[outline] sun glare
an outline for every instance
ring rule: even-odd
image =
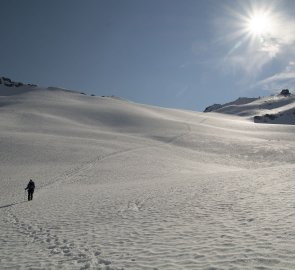
[[[273,24],[270,16],[266,14],[262,13],[260,14],[256,14],[249,19],[248,26],[248,30],[251,34],[256,35],[263,35],[268,34],[272,32]]]
[[[270,60],[277,56],[282,50],[283,44],[288,44],[295,39],[292,36],[292,23],[289,22],[289,17],[282,12],[284,11],[280,9],[279,1],[273,0],[262,0],[259,2],[255,0],[246,1],[239,1],[237,6],[231,7],[228,8],[229,14],[229,27],[232,27],[228,33],[229,50],[227,56],[232,60],[235,65],[242,63],[246,70],[257,70]]]

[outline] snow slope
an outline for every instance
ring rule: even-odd
[[[295,125],[295,95],[291,94],[288,96],[284,96],[279,94],[271,96],[262,98],[240,98],[233,102],[227,103],[223,105],[215,104],[206,108],[204,112],[213,112],[237,115],[247,117],[252,120],[254,116],[254,121],[258,123],[262,123],[283,124]]]
[[[2,85],[0,89],[0,184],[0,269],[214,269],[295,269],[294,201],[295,143],[294,137],[295,127],[291,125],[271,125],[255,124],[247,119],[232,115],[212,113],[208,114],[149,106],[109,97],[92,97],[56,88],[44,89],[26,86],[8,88]],[[33,201],[27,202],[24,197],[24,188],[30,178],[34,179],[37,186]]]

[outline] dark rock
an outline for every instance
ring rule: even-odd
[[[270,120],[274,120],[279,117],[277,116],[279,115],[271,114],[266,114],[262,116],[254,116],[254,122],[257,123],[265,122],[265,123],[269,121]]]
[[[220,104],[215,104],[210,106],[209,106],[205,108],[204,112],[212,112],[221,108],[222,108],[222,105]]]
[[[12,82],[11,79],[10,79],[6,77],[2,77],[3,80],[7,82],[11,82],[10,83]]]
[[[262,121],[262,116],[254,116],[254,121],[255,123],[258,122]]]
[[[19,87],[25,85],[23,83],[19,82],[17,83],[15,83],[15,87]]]
[[[267,118],[269,118],[271,120],[273,120],[277,118],[277,116],[273,114],[267,114],[263,115]]]
[[[288,89],[283,89],[280,93],[280,95],[284,96],[287,97],[285,96],[290,96],[291,93],[290,92]]]

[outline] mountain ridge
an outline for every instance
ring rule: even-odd
[[[273,95],[267,97],[249,98],[239,98],[234,101],[223,104],[216,104],[206,107],[204,111],[206,113],[213,112],[217,113],[239,115],[237,116],[245,117],[256,123],[286,124],[295,125],[295,95],[291,93],[288,89],[283,89],[279,94]]]

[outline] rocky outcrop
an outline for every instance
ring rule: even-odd
[[[212,112],[221,108],[222,108],[222,105],[220,104],[214,104],[205,108],[204,112]]]
[[[288,89],[284,89],[280,92],[280,96],[281,95],[286,97],[291,95],[290,91]]]
[[[240,97],[234,101],[223,104],[214,104],[205,108],[204,112],[214,112],[229,113],[221,111],[219,110],[227,107],[234,106],[244,105],[252,102],[260,98],[252,98]]]
[[[37,85],[33,84],[25,84],[21,82],[17,82],[13,81],[9,78],[5,77],[1,76],[3,77],[0,77],[0,85],[3,85],[7,87],[19,87],[24,86],[37,87]]]
[[[254,122],[257,123],[269,123],[267,122],[272,121],[279,117],[278,115],[274,114],[264,114],[266,115],[258,116],[254,116]]]

